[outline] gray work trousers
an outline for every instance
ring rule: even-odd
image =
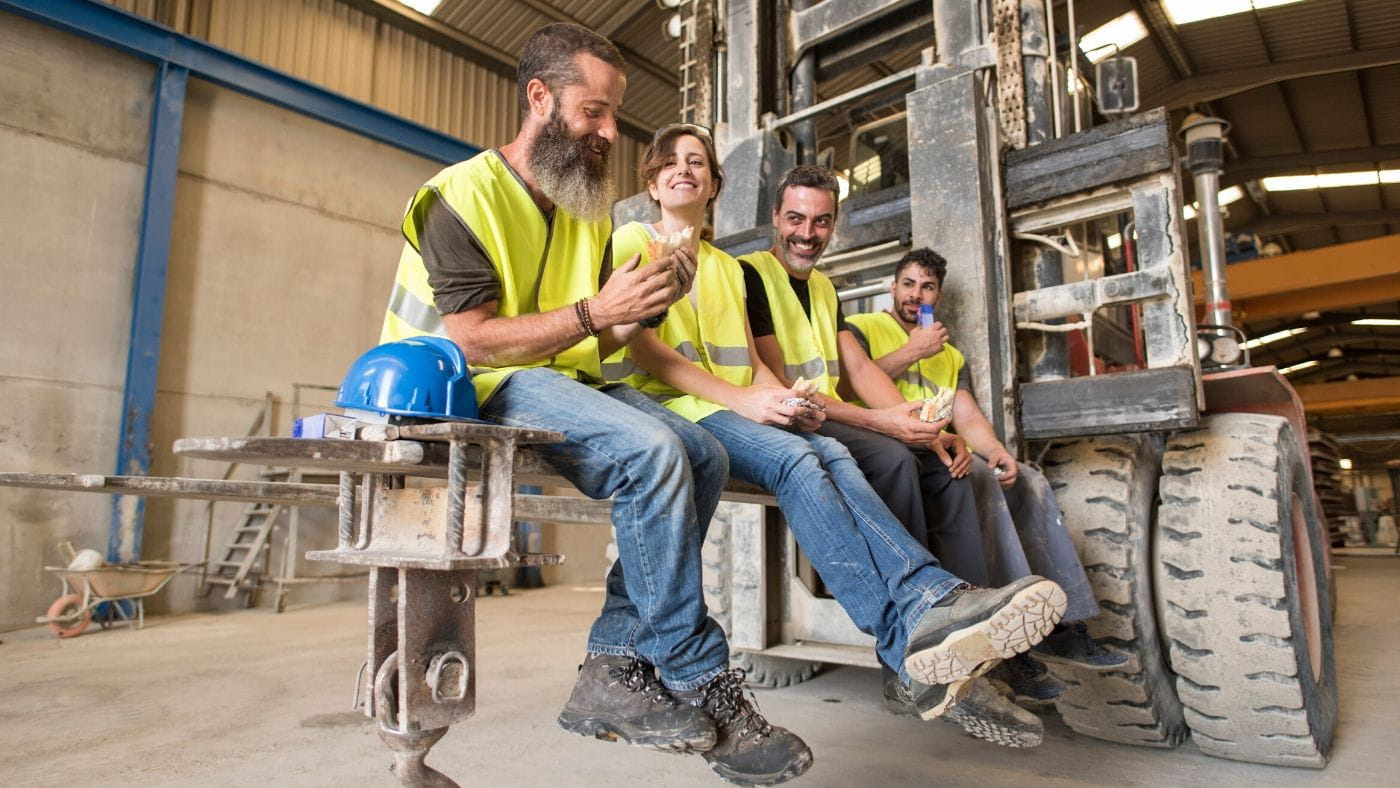
[[[943,567],[965,581],[978,585],[989,585],[988,563],[984,552],[973,488],[968,478],[954,479],[945,464],[930,450],[905,444],[899,440],[863,428],[827,421],[817,432],[839,441],[846,446],[872,487],[908,532],[933,553]]]
[[[1098,614],[1098,605],[1045,476],[1019,462],[1017,483],[1004,492],[984,460],[974,454],[971,474],[955,480],[942,460],[931,450],[909,446],[896,439],[858,427],[827,421],[818,432],[841,441],[853,456],[872,487],[909,532],[931,551],[945,569],[975,585],[999,586],[1033,573],[1059,582],[1068,596],[1067,622],[1088,619]]]
[[[980,517],[981,532],[991,585],[1003,585],[1031,573],[1056,581],[1067,593],[1068,603],[1064,621],[1079,621],[1094,617],[1099,611],[1093,590],[1067,530],[1050,485],[1042,473],[1019,461],[1017,479],[1010,489],[1003,490],[985,461],[974,454],[970,476]]]

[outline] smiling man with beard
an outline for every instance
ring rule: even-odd
[[[813,762],[802,740],[763,721],[746,699],[741,673],[729,669],[725,634],[705,612],[699,551],[727,476],[729,458],[707,432],[624,384],[604,384],[599,361],[636,336],[640,321],[662,314],[687,291],[696,260],[685,248],[639,269],[637,255],[614,267],[610,248],[612,192],[608,156],[618,134],[616,117],[626,85],[624,59],[608,40],[580,26],[556,23],[534,32],[522,51],[517,76],[522,125],[514,141],[443,170],[415,193],[401,227],[406,239],[380,341],[427,334],[447,336],[461,347],[472,368],[481,418],[501,425],[557,431],[565,440],[533,447],[557,472],[593,499],[611,499],[619,558],[608,575],[603,609],[591,628],[577,682],[557,722],[569,732],[672,752],[709,752],[722,742],[726,772],[749,783],[773,783],[799,775]]]

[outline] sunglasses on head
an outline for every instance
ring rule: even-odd
[[[653,137],[652,144],[654,145],[665,135],[678,130],[693,134],[710,142],[713,143],[712,131],[702,126],[696,124],[684,122],[679,122],[666,125],[657,129]]]

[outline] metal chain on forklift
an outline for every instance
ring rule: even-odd
[[[998,118],[1004,145],[1015,149],[1024,148],[1027,143],[1027,131],[1022,54],[1022,34],[1020,20],[1020,0],[994,0],[993,38],[997,51],[997,62],[996,69]]]

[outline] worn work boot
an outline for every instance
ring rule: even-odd
[[[1039,746],[1044,739],[1044,725],[1035,714],[1018,706],[994,687],[993,682],[986,678],[978,678],[969,682],[970,689],[965,697],[950,707],[942,719],[961,728],[968,735],[1009,748],[1029,748]]]
[[[569,700],[558,718],[560,727],[580,735],[609,740],[622,740],[635,746],[676,753],[705,752],[716,745],[717,728],[706,713],[690,704],[680,702],[657,680],[653,666],[637,658],[596,654],[589,654],[579,669],[579,677]]]
[[[1045,637],[1065,612],[1067,599],[1059,584],[1032,574],[1000,588],[987,589],[966,585],[954,590],[930,609],[911,632],[905,655],[904,669],[913,679],[930,684],[947,684],[987,670],[993,660],[1005,659],[1028,650]]]
[[[1048,703],[1063,694],[1066,688],[1064,684],[1028,653],[1023,653],[1004,661],[988,675],[1006,684],[1013,691],[1015,700],[1022,703]]]
[[[713,749],[702,754],[713,770],[728,782],[742,785],[770,785],[784,782],[803,774],[813,763],[812,753],[804,741],[788,730],[772,725],[761,715],[751,694],[745,687],[743,670],[735,668],[725,671],[703,686],[691,691],[676,691],[676,697],[703,709],[713,720],[718,732],[718,741]]]
[[[970,735],[1005,747],[1026,748],[1038,746],[1043,742],[1044,727],[1036,715],[1017,706],[986,678],[980,677],[958,682],[959,698],[949,704],[941,717],[944,721],[957,726]],[[905,685],[893,671],[885,668],[884,695],[887,709],[898,715],[933,719],[920,710],[920,698],[931,690],[940,691],[947,689],[947,685],[926,685],[916,681]]]
[[[1106,671],[1120,667],[1128,662],[1129,656],[1121,652],[1105,648],[1090,636],[1085,625],[1077,621],[1059,625],[1040,643],[1033,650],[1035,657],[1046,662],[1069,665],[1089,670]]]
[[[884,685],[883,691],[886,708],[895,715],[919,717],[926,720],[938,719],[971,690],[971,679],[959,680],[947,685],[929,685],[915,680],[905,684],[895,671],[882,665]]]

